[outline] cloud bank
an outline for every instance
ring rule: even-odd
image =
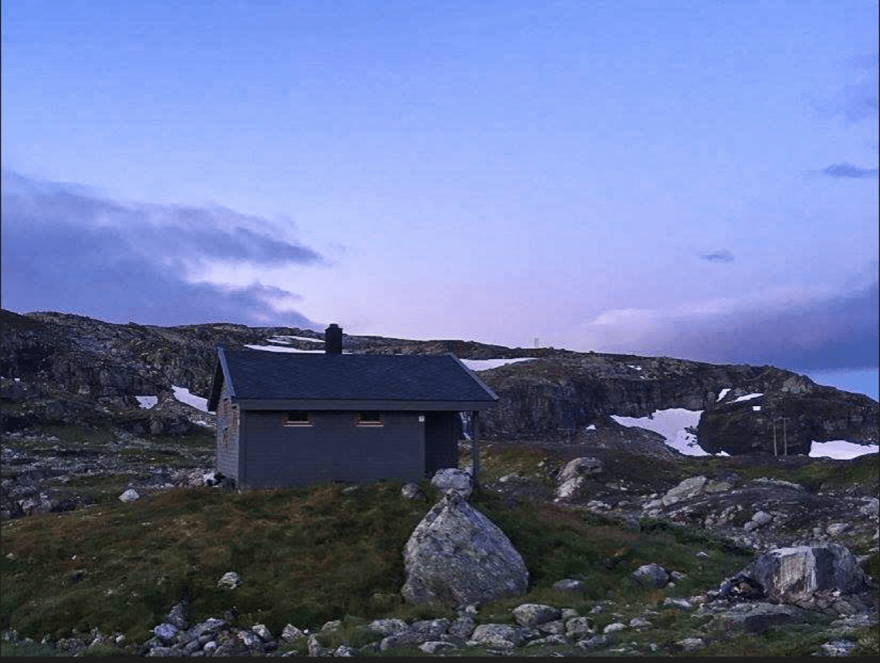
[[[168,325],[215,321],[312,327],[311,321],[289,307],[300,297],[284,289],[256,282],[236,288],[193,280],[192,275],[209,263],[232,263],[271,267],[290,265],[320,265],[324,258],[312,249],[287,238],[267,220],[220,207],[199,207],[149,204],[122,204],[74,186],[37,180],[4,169],[2,180],[2,278],[0,292],[4,308],[20,311],[55,310],[79,313],[111,321]]]
[[[607,311],[581,326],[576,345],[599,351],[669,356],[719,363],[745,363],[803,369],[824,369],[876,367],[880,362],[878,351],[880,291],[876,280],[869,286],[836,292],[815,293],[781,289],[750,297],[709,302],[667,310],[639,309],[619,309]]]
[[[822,170],[822,173],[828,176],[838,178],[855,178],[860,179],[873,178],[877,178],[880,171],[878,168],[868,169],[863,168],[844,162],[843,163],[833,164]]]

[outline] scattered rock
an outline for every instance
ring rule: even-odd
[[[425,653],[433,655],[442,650],[455,650],[456,646],[452,643],[441,641],[430,641],[420,644],[419,649]]]
[[[420,487],[415,483],[406,483],[401,490],[401,494],[405,499],[414,500],[419,500],[426,501],[427,497]]]
[[[850,652],[856,647],[856,643],[848,640],[833,640],[822,644],[818,653],[819,656],[849,656]]]
[[[561,610],[547,605],[529,603],[531,604],[522,604],[514,609],[512,612],[514,619],[521,625],[527,627],[535,627],[544,623],[560,619],[561,615]]]
[[[275,641],[273,635],[268,627],[263,624],[257,624],[251,627],[251,631],[255,633],[264,643]]]
[[[386,636],[402,632],[408,628],[406,622],[401,619],[393,618],[388,619],[380,619],[372,621],[365,628],[365,629],[381,635]]]
[[[290,624],[287,624],[282,631],[280,636],[282,640],[288,643],[294,642],[306,637],[306,634],[298,628]]]
[[[616,622],[608,625],[603,629],[603,634],[608,634],[613,633],[624,630],[628,627],[626,624],[620,622]]]
[[[229,589],[234,589],[240,586],[242,583],[240,576],[235,572],[226,572],[220,579],[217,584],[218,588]]]
[[[635,581],[641,585],[647,586],[651,586],[659,588],[666,586],[670,578],[668,571],[658,564],[652,563],[639,567],[632,575]]]
[[[683,500],[697,495],[702,491],[706,484],[707,480],[706,476],[696,476],[684,480],[674,487],[668,490],[661,499],[663,506],[669,506]]]
[[[172,644],[175,640],[179,630],[177,627],[169,623],[162,623],[154,628],[153,631],[155,635],[163,644],[168,645]]]
[[[189,622],[185,613],[185,607],[183,603],[179,603],[173,606],[166,619],[166,621],[174,626],[179,630],[184,631],[189,628]]]
[[[467,499],[473,491],[473,476],[467,471],[455,468],[445,468],[436,471],[430,483],[444,494],[451,490],[459,494],[463,499]]]
[[[119,500],[126,503],[132,502],[137,500],[141,497],[136,490],[132,489],[128,489],[119,496]]]
[[[474,602],[480,603],[506,596],[515,596],[525,593],[528,587],[529,575],[521,556],[501,529],[473,507],[454,490],[450,490],[428,513],[415,528],[404,549],[406,580],[402,592],[406,601],[417,604],[435,602],[454,606]]]
[[[522,628],[499,624],[484,624],[476,627],[468,644],[484,645],[506,647],[514,647],[519,646],[523,643],[525,636]]]
[[[592,621],[587,617],[575,617],[570,619],[566,623],[566,635],[573,640],[581,640],[595,633],[595,630]]]
[[[666,607],[674,607],[678,609],[685,610],[691,610],[695,607],[686,599],[682,598],[675,598],[669,597],[664,599],[663,606]]]
[[[692,637],[675,642],[680,647],[685,651],[692,651],[706,647],[704,640],[698,637]]]
[[[560,472],[557,478],[557,482],[561,484],[576,478],[601,473],[603,470],[603,464],[601,460],[589,457],[580,457],[572,460],[567,463]]]
[[[865,575],[849,550],[838,544],[828,544],[774,549],[759,558],[740,573],[758,582],[769,599],[785,603],[793,603],[810,600],[817,590],[838,590],[844,594],[857,592],[865,586]]]

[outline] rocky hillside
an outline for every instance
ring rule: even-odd
[[[778,452],[783,453],[782,417],[785,421],[785,442],[790,454],[808,454],[811,442],[842,439],[865,444],[878,443],[878,403],[865,396],[816,385],[809,378],[770,366],[720,365],[674,359],[566,351],[552,348],[524,349],[453,340],[423,341],[348,335],[343,338],[346,351],[357,353],[454,353],[463,359],[533,358],[481,371],[479,376],[501,396],[497,406],[484,415],[483,433],[488,439],[588,441],[596,445],[636,445],[659,454],[669,453],[662,436],[642,429],[622,426],[611,417],[643,417],[674,408],[703,412],[693,431],[703,450],[734,455],[759,451],[773,453],[773,427],[776,420]],[[212,423],[211,417],[174,401],[173,386],[185,387],[198,396],[207,397],[217,345],[239,350],[249,345],[281,345],[302,350],[321,348],[322,334],[311,330],[279,327],[253,327],[222,323],[164,327],[134,324],[112,324],[76,315],[46,312],[21,315],[3,310],[2,315],[2,431],[31,431],[49,422],[77,424],[104,417],[135,433],[184,435],[199,423]],[[157,396],[159,407],[142,410],[135,396]]]

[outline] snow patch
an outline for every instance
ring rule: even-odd
[[[718,402],[722,400],[731,390],[731,388],[725,388],[720,391],[720,392],[716,400],[716,402]]]
[[[323,343],[323,339],[288,335],[279,335],[267,339],[268,342],[274,343],[289,344],[291,340],[319,343]]]
[[[833,440],[824,442],[812,441],[810,450],[809,457],[817,458],[821,457],[844,460],[852,459],[864,455],[876,453],[880,450],[880,446],[876,445],[864,445],[842,440]]]
[[[527,357],[523,358],[510,358],[488,359],[461,359],[462,363],[470,369],[474,371],[480,371],[487,370],[514,363],[536,359],[536,358]]]
[[[191,406],[204,412],[208,412],[207,405],[207,399],[194,395],[186,388],[172,385],[175,400]]]
[[[138,402],[141,409],[149,409],[157,405],[158,401],[158,397],[156,396],[142,395],[144,396],[135,396]]]
[[[637,371],[641,371],[643,370],[641,366],[632,365],[628,365],[626,366]]]
[[[761,406],[752,406],[752,410],[755,411],[761,411]]]
[[[595,424],[591,424],[584,429],[587,431],[595,431],[596,429],[596,428]]]
[[[733,403],[746,401],[761,397],[765,394],[762,393],[750,393],[752,394],[747,394],[734,399]]]
[[[731,455],[726,452],[722,450],[723,451],[719,451],[715,456],[724,457],[728,457]]]
[[[667,445],[685,455],[698,456],[711,455],[699,446],[695,435],[686,429],[695,428],[699,423],[703,410],[694,411],[681,408],[673,408],[664,410],[656,410],[649,417],[639,418],[626,417],[611,415],[611,418],[621,425],[629,427],[639,427],[658,433],[664,437]]]
[[[304,350],[292,347],[246,344],[245,347],[256,350],[260,350],[274,352],[303,353],[324,353],[324,350]]]

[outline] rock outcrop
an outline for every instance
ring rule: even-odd
[[[426,515],[414,530],[404,549],[406,580],[401,593],[407,602],[417,604],[433,602],[454,605],[484,602],[506,596],[515,596],[525,593],[528,587],[529,575],[521,556],[501,529],[454,491],[450,490]]]

